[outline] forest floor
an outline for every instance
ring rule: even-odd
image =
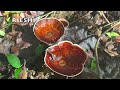
[[[48,11],[20,11],[12,12],[1,11],[0,14],[0,79],[13,79],[17,78],[22,79],[28,78],[26,79],[67,79],[68,77],[63,76],[56,73],[52,71],[45,65],[44,61],[45,51],[50,45],[48,45],[44,43],[37,39],[33,32],[33,27],[36,21],[43,18],[56,18],[60,19],[62,18],[66,19],[69,23],[69,25],[66,29],[64,35],[57,41],[59,42],[67,40],[79,45],[80,46],[85,49],[86,52],[89,56],[82,73],[74,77],[69,77],[69,79],[120,79],[120,47],[120,11]],[[29,23],[21,22],[16,23],[16,22],[12,23],[12,18],[23,18],[21,17],[28,18],[34,18],[34,22]],[[19,58],[18,59],[18,63],[20,61],[21,65],[19,68],[15,67],[14,68],[14,63],[10,63],[10,59],[14,58],[15,57]],[[12,58],[8,57],[8,53],[9,54],[14,56]]]

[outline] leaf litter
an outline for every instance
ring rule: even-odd
[[[91,65],[94,66],[94,69],[97,68],[95,64],[92,60],[95,58],[95,46],[98,38],[100,37],[100,41],[98,47],[98,53],[100,65],[100,67],[102,70],[102,77],[105,78],[120,78],[120,74],[116,71],[119,69],[119,58],[120,55],[119,48],[120,37],[117,35],[120,34],[120,29],[119,20],[120,12],[118,11],[50,11],[22,11],[15,13],[17,12],[10,12],[0,11],[0,27],[4,33],[2,35],[0,38],[0,55],[4,55],[8,53],[14,54],[18,56],[23,64],[23,69],[19,75],[19,79],[28,79],[26,78],[35,79],[41,79],[60,78],[64,78],[64,77],[53,73],[53,72],[46,67],[43,67],[44,63],[43,61],[44,57],[45,48],[49,47],[36,39],[32,32],[32,28],[34,24],[38,19],[43,18],[51,17],[58,18],[64,18],[68,20],[70,24],[68,28],[66,28],[66,29],[63,36],[58,40],[58,42],[67,40],[77,44],[83,48],[87,53],[89,57],[89,59],[85,65],[85,69],[82,74],[72,78],[98,78],[98,73],[93,70],[91,70]],[[7,68],[9,71],[7,78],[15,78],[11,76],[15,70],[14,68],[10,66],[7,62],[5,63],[4,64],[1,57],[0,64],[1,62],[0,69],[1,73],[0,76],[1,78],[5,78],[4,74],[5,76],[6,74],[7,76],[8,71],[6,71],[7,73],[3,73]],[[14,23],[15,27],[13,31],[12,28],[12,24],[8,27],[5,26],[8,25],[7,19],[9,22],[9,16],[10,18],[12,13],[12,18],[18,18],[16,19],[23,18],[33,18],[33,22],[25,23]],[[119,34],[114,34],[114,37],[108,37],[107,34],[101,35],[103,33],[110,27],[116,24],[117,23],[119,24],[117,25],[110,30],[110,32],[115,32]],[[36,48],[40,45],[44,45],[44,50],[43,47],[40,47],[41,50],[40,55],[35,56]],[[23,37],[24,34],[28,35],[27,36],[27,37]],[[26,38],[29,36],[30,38]]]

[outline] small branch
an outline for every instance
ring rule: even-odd
[[[81,19],[85,17],[94,11],[89,11],[88,13],[81,17],[77,19],[68,25],[71,25]]]
[[[95,46],[95,55],[97,63],[97,68],[99,75],[100,79],[102,79],[101,74],[101,70],[99,65],[98,54],[98,49],[97,51],[98,46],[101,36],[105,34],[111,30],[111,29],[120,24],[120,22],[117,23],[110,28],[106,30],[106,31],[102,33],[100,37],[98,39]]]
[[[112,22],[108,24],[103,26],[104,27],[106,27],[113,24],[120,22],[120,19],[117,20]]]
[[[100,12],[108,24],[110,23],[109,20],[108,20],[103,12],[104,11],[99,11],[99,14]]]
[[[24,66],[23,66],[25,69],[26,65],[26,60],[24,58]]]
[[[15,29],[13,28],[15,28],[13,23],[12,25],[12,32],[15,32]]]
[[[95,48],[95,53],[96,61],[97,69],[100,79],[102,79],[101,74],[101,70],[99,65],[98,56],[98,48],[97,50],[99,42],[100,38],[101,37],[99,37],[96,43]]]
[[[41,18],[40,19],[44,17],[46,17],[51,14],[56,12],[57,11],[52,11],[48,13],[37,17]]]
[[[52,16],[54,18],[57,12],[58,11],[55,11]]]

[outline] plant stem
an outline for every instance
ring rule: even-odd
[[[118,23],[120,20],[120,19],[117,20],[112,22],[108,24],[103,26],[104,27],[106,27],[115,23]]]
[[[99,65],[98,54],[98,48],[97,50],[99,42],[101,38],[101,36],[102,36],[111,30],[111,29],[120,24],[120,22],[116,23],[115,25],[111,26],[112,27],[106,30],[106,31],[101,34],[96,43],[95,48],[95,55],[97,64],[96,62],[97,66],[97,68],[100,79],[102,79],[101,74],[101,70]]]
[[[70,22],[69,26],[81,19],[87,16],[88,15],[94,11],[89,11],[88,13],[77,19],[71,23]]]
[[[104,11],[99,11],[102,15],[108,24],[110,23],[109,20],[108,20],[103,12]]]
[[[44,17],[46,17],[51,14],[56,12],[57,11],[52,11],[48,13],[41,16],[39,16],[39,20],[40,19]]]

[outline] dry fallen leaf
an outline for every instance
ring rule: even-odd
[[[115,56],[120,55],[116,52],[118,51],[115,51],[114,42],[110,41],[106,42],[105,48],[106,47],[104,50],[106,52],[111,56]]]
[[[110,51],[114,49],[114,45],[112,44],[111,44],[107,46],[108,50]]]
[[[12,46],[13,42],[11,40],[11,43],[9,39],[5,40],[4,38],[0,43],[0,53],[3,54],[10,53],[10,47]]]
[[[108,41],[109,38],[105,35],[102,35],[100,38],[104,43]]]
[[[27,71],[28,70],[22,70],[18,78],[19,79],[27,79],[28,74]]]
[[[115,42],[119,42],[120,44],[120,36],[116,36],[115,38]]]
[[[22,32],[16,32],[16,36],[15,45],[11,47],[11,51],[15,54],[18,55],[20,50],[26,48],[28,48],[31,44],[27,42],[23,41],[21,35],[22,37]]]
[[[100,36],[102,34],[102,30],[97,29],[97,32],[96,30],[95,35]]]
[[[0,12],[0,16],[3,16],[1,10]]]
[[[19,47],[13,46],[11,48],[12,53],[13,51],[14,53],[14,54],[18,55],[20,50]]]
[[[7,23],[5,19],[7,18],[5,17],[3,17],[1,23],[0,24],[0,28],[1,28],[5,27]]]
[[[93,19],[96,25],[101,25],[105,23],[105,21],[101,15],[98,14],[97,13]]]
[[[28,75],[27,69],[25,65],[26,65],[26,61],[24,59],[24,64],[23,69],[20,74],[18,78],[19,79],[27,79]]]
[[[119,54],[115,51],[111,51],[107,49],[104,49],[105,53],[106,52],[111,56],[118,56]]]

